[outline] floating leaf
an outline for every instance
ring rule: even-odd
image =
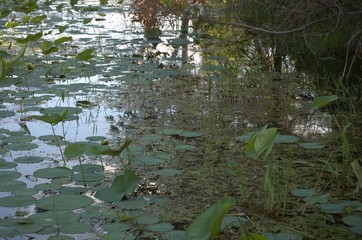
[[[71,211],[47,211],[45,212],[38,212],[34,214],[29,217],[31,220],[43,226],[53,226],[67,224],[75,222],[79,220],[80,219],[80,215]]]
[[[108,223],[110,224],[106,224],[102,225],[102,227],[105,231],[110,232],[121,232],[126,231],[131,228],[131,226],[127,224],[121,223]]]
[[[162,237],[163,237],[162,239],[168,240],[183,239],[185,235],[186,232],[183,230],[172,230],[170,231],[169,231],[162,233]]]
[[[176,169],[162,169],[152,172],[156,175],[163,176],[174,176],[179,174],[183,171]]]
[[[312,142],[303,142],[305,143],[301,143],[298,145],[306,149],[321,149],[325,146],[323,145],[318,143]]]
[[[54,114],[48,115],[50,114],[45,114],[41,116],[33,116],[31,117],[39,120],[48,123],[52,125],[56,125],[60,122],[65,120],[66,119],[68,110],[66,108],[62,113],[58,114]]]
[[[49,210],[57,211],[68,210],[78,209],[87,206],[91,205],[93,203],[93,199],[89,197],[81,195],[61,194],[57,195],[46,197],[37,201],[36,206],[42,209]]]
[[[161,136],[157,134],[149,134],[151,135],[146,135],[142,137],[142,140],[146,142],[158,142],[162,140],[162,136]]]
[[[91,224],[83,223],[73,223],[71,224],[67,224],[60,227],[60,232],[67,234],[80,234],[89,232],[92,228],[92,226]]]
[[[100,181],[104,179],[104,175],[99,173],[92,173],[87,172],[83,173],[75,174],[73,177],[74,180],[78,182],[82,182],[84,181],[88,183],[89,182],[95,182]]]
[[[58,183],[42,183],[35,185],[33,188],[39,191],[50,191],[57,190],[61,188],[62,188],[62,184]]]
[[[156,223],[158,224],[154,224],[146,226],[145,228],[150,231],[159,232],[166,232],[174,229],[174,226],[172,224],[168,223]]]
[[[114,205],[120,208],[129,210],[134,209],[141,209],[149,205],[150,203],[150,202],[143,199],[134,199],[130,200],[118,201],[114,202]]]
[[[309,189],[294,189],[290,191],[291,194],[295,196],[302,197],[308,197],[316,194],[315,193],[313,190]]]
[[[245,218],[234,216],[225,216],[223,219],[221,227],[221,229],[225,229],[223,228],[233,226],[240,227],[241,224],[249,222],[249,220]]]
[[[350,231],[355,233],[359,235],[362,235],[362,227],[359,227],[355,226],[353,227],[352,228],[351,226]]]
[[[192,145],[190,145],[184,144],[186,145],[178,145],[174,148],[177,150],[180,151],[192,151],[196,149],[196,146]]]
[[[31,196],[6,196],[8,197],[4,197],[0,198],[0,206],[5,207],[23,207],[31,205],[35,203],[36,200],[37,199]]]
[[[14,162],[0,162],[0,169],[7,169],[16,168],[18,164]]]
[[[21,173],[12,171],[0,171],[0,183],[7,180],[13,180],[18,178],[21,177]]]
[[[32,140],[36,139],[36,137],[27,135],[24,135],[20,136],[10,136],[3,139],[2,141],[6,143],[24,143],[34,141]]]
[[[44,178],[47,179],[65,177],[69,177],[73,175],[73,171],[71,169],[64,167],[56,167],[54,168],[48,168],[40,169],[36,170],[33,174],[33,176],[40,178]]]
[[[105,169],[104,168],[102,165],[94,164],[84,164],[80,165],[77,165],[73,166],[73,171],[77,172],[90,173],[97,172],[101,172]]]
[[[23,151],[30,150],[40,147],[37,144],[33,143],[19,143],[15,144],[11,144],[6,146],[7,149],[15,151]]]
[[[86,137],[86,140],[97,142],[102,141],[108,139],[106,137],[102,136],[88,136],[90,137]]]
[[[8,192],[13,191],[19,189],[25,188],[26,186],[27,185],[23,182],[15,180],[11,180],[13,181],[0,181],[0,192]]]
[[[354,227],[362,227],[362,216],[360,215],[352,215],[348,216],[342,218],[343,223],[345,223],[347,225]]]
[[[87,24],[91,22],[93,18],[84,18],[83,23],[83,24]]]
[[[111,202],[122,199],[124,195],[128,193],[133,192],[136,188],[138,184],[139,180],[138,176],[132,171],[128,170],[126,170],[124,174],[117,177],[113,180],[111,187],[100,189],[95,195],[95,197],[99,198],[99,199],[104,201]]]
[[[275,140],[275,143],[293,143],[298,141],[299,139],[298,137],[291,135],[286,135],[278,134]]]
[[[227,211],[235,204],[235,200],[230,197],[224,197],[214,204],[208,209],[204,212],[199,215],[189,226],[186,230],[186,236],[182,239],[191,239],[206,240],[211,239],[216,236],[219,232],[221,227],[222,221]]]
[[[283,232],[279,233],[266,233],[265,236],[266,238],[264,239],[273,240],[302,240],[303,238],[302,236],[297,234],[292,233],[288,233]]]
[[[260,234],[256,233],[250,233],[248,232],[244,234],[238,239],[241,240],[267,240],[272,239],[274,240],[274,238],[267,238],[264,236]]]
[[[15,114],[15,113],[11,111],[5,111],[7,110],[3,111],[0,111],[0,118],[4,118],[14,116]]]
[[[15,230],[18,232],[23,234],[36,233],[42,230],[43,228],[44,227],[40,225],[35,223],[30,224],[24,223],[26,224],[18,224],[15,226]]]
[[[147,215],[142,215],[135,218],[136,222],[139,224],[147,225],[150,224],[155,224],[159,222],[160,222],[160,218],[159,216],[146,214]]]
[[[327,203],[323,203],[321,204],[320,205],[321,211],[327,213],[335,214],[342,213],[344,211],[345,205],[343,203],[339,204]]]
[[[70,144],[65,148],[64,153],[65,157],[68,158],[76,158],[83,155],[94,156],[98,156],[104,153],[109,150],[110,150],[110,147],[96,143],[90,142],[76,142]]]
[[[93,56],[94,49],[87,49],[77,54],[76,57],[77,60],[86,61],[90,60]]]
[[[55,142],[60,141],[58,142],[62,141],[63,137],[59,135],[45,135],[38,137],[39,140],[51,142]]]
[[[43,161],[44,159],[43,157],[33,156],[22,156],[24,157],[19,157],[14,159],[14,162],[24,164],[38,163]]]
[[[203,134],[199,132],[189,131],[185,131],[181,133],[180,132],[179,136],[189,138],[194,138],[201,137]]]
[[[336,95],[331,95],[329,96],[324,96],[316,97],[313,102],[311,106],[311,109],[318,109],[322,108],[326,106],[330,103],[338,99],[339,97]]]
[[[143,157],[138,157],[133,159],[132,162],[132,166],[136,167],[137,166],[150,166],[159,165],[165,162],[166,160],[152,156],[141,156]]]
[[[178,135],[182,133],[183,131],[184,130],[176,129],[164,129],[160,131],[162,132],[161,133],[164,135]]]

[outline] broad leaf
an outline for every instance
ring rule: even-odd
[[[324,96],[316,97],[313,102],[311,106],[311,110],[318,109],[322,108],[326,106],[330,103],[338,99],[339,97],[336,95],[331,95],[329,96]]]
[[[228,210],[235,204],[235,200],[230,197],[224,197],[214,204],[207,210],[199,215],[189,226],[186,231],[186,234],[183,240],[190,239],[205,240],[212,239],[219,233],[223,219]]]
[[[67,114],[68,110],[66,109],[59,115],[55,115],[57,114],[51,115],[45,114],[41,116],[31,116],[36,119],[50,124],[54,126],[55,125],[64,120],[67,116]]]
[[[88,49],[86,50],[85,50],[77,54],[76,57],[77,60],[86,61],[90,60],[93,56],[94,49]]]
[[[245,148],[245,151],[246,155],[251,157],[258,158],[263,152],[264,154],[264,158],[268,156],[274,144],[277,134],[278,129],[276,128],[267,128],[267,125],[266,125],[254,134],[248,142]]]

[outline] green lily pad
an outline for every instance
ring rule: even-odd
[[[73,171],[71,169],[64,167],[57,167],[53,168],[48,168],[40,169],[36,170],[33,174],[34,177],[43,178],[47,179],[65,177],[69,177],[73,175]]]
[[[83,223],[74,223],[70,224],[62,225],[60,228],[60,232],[67,234],[80,234],[89,232],[92,228],[92,226],[91,224]]]
[[[298,145],[306,149],[321,149],[325,146],[323,145],[318,143],[312,142],[304,142],[306,143],[301,143]]]
[[[282,233],[266,233],[264,234],[267,239],[270,240],[302,240],[303,238],[302,236],[297,234],[291,233],[286,233],[280,232]]]
[[[14,228],[1,228],[0,231],[0,238],[6,239],[14,237],[20,235],[18,232],[16,232]]]
[[[44,191],[57,190],[61,188],[62,188],[62,184],[56,183],[42,183],[35,185],[33,188],[36,190],[40,191]]]
[[[141,209],[149,205],[150,204],[149,201],[147,201],[143,199],[136,199],[132,200],[118,201],[114,202],[114,205],[120,208],[129,210],[134,209]]]
[[[181,230],[173,230],[169,231],[162,233],[162,237],[163,237],[162,239],[166,240],[183,239],[184,239],[186,232],[187,231]]]
[[[145,228],[150,231],[161,232],[165,232],[170,231],[174,229],[174,226],[172,224],[168,223],[156,223],[158,224],[154,224],[146,226]]]
[[[142,215],[135,218],[135,219],[139,225],[140,224],[146,225],[159,223],[161,219],[160,218],[160,217],[156,215],[152,215],[146,214],[147,215]]]
[[[47,197],[44,198],[37,201],[36,206],[42,209],[49,210],[57,211],[68,210],[78,209],[87,206],[91,205],[93,203],[93,199],[89,197],[81,195],[63,194],[58,194],[60,195],[55,195]]]
[[[12,171],[0,171],[0,183],[5,180],[14,180],[20,177],[21,177],[21,173]]]
[[[159,165],[165,162],[166,160],[152,156],[141,156],[143,157],[138,157],[133,159],[131,162],[132,162],[132,166],[152,166]]]
[[[99,173],[91,173],[85,172],[87,173],[79,173],[74,175],[73,178],[75,181],[79,182],[83,182],[85,179],[85,182],[94,182],[99,181],[104,179],[104,175]],[[83,178],[84,176],[84,180]]]
[[[181,151],[192,151],[196,149],[197,148],[193,145],[177,145],[175,148],[176,150]]]
[[[40,113],[42,114],[55,115],[59,115],[63,113],[63,112],[67,110],[67,115],[76,115],[82,112],[82,110],[81,108],[69,107],[51,107],[47,108],[44,108],[39,110]]]
[[[25,151],[34,149],[40,147],[37,144],[33,143],[19,143],[15,144],[11,144],[6,146],[7,149],[15,151]]]
[[[194,138],[201,137],[203,134],[199,132],[189,131],[185,131],[181,133],[180,132],[179,136],[187,138]]]
[[[67,224],[75,222],[79,220],[80,219],[80,215],[71,211],[48,211],[44,212],[39,212],[34,214],[29,217],[32,221],[46,227],[47,226],[53,226]]]
[[[307,197],[315,195],[315,192],[313,190],[309,189],[294,189],[290,191],[291,194],[295,196],[302,197]]]
[[[345,205],[342,203],[338,204],[330,203],[322,203],[320,206],[322,212],[334,214],[342,213],[344,211]]]
[[[15,114],[15,112],[3,110],[1,111],[0,112],[0,118],[4,118],[14,116]]]
[[[233,226],[240,227],[241,224],[249,222],[249,220],[245,218],[241,217],[233,216],[225,216],[222,221],[221,228],[221,229],[225,229],[223,228]]]
[[[105,237],[108,240],[121,240],[119,239],[126,240],[135,240],[136,238],[133,234],[129,232],[124,232],[124,231],[122,232],[111,232],[106,234]]]
[[[7,207],[23,207],[31,205],[35,203],[36,200],[37,199],[31,196],[6,196],[8,197],[4,197],[0,198],[0,206]]]
[[[143,141],[146,142],[158,142],[162,140],[162,136],[157,134],[151,134],[149,135],[144,135],[142,138]]]
[[[343,223],[352,227],[362,227],[362,215],[351,215],[349,216],[343,217],[342,219]]]
[[[14,162],[24,164],[29,164],[42,162],[44,159],[43,157],[33,156],[22,156],[24,157],[19,157],[14,159]]]
[[[92,173],[97,172],[102,172],[104,171],[104,167],[102,165],[94,164],[83,164],[80,166],[81,165],[77,165],[73,166],[73,171],[76,172]]]
[[[110,223],[108,224],[104,224],[102,227],[105,231],[110,232],[121,232],[126,231],[131,228],[131,226],[127,224],[121,223]]]
[[[56,236],[52,236],[47,239],[48,240],[75,240],[75,238],[69,236],[63,235],[60,235]]]
[[[276,136],[275,143],[293,143],[298,141],[299,139],[298,137],[291,135],[285,135],[279,134]]]
[[[23,182],[15,180],[10,180],[12,181],[0,181],[0,192],[8,192],[24,188],[26,187],[26,184]]]
[[[8,143],[24,143],[34,141],[32,140],[36,139],[36,137],[27,135],[24,135],[20,136],[10,136],[2,140],[3,142]]]
[[[183,171],[176,169],[162,169],[152,172],[156,175],[161,176],[174,176],[179,174]]]
[[[59,135],[44,135],[39,137],[38,138],[38,139],[43,141],[50,142],[55,142],[59,141],[58,142],[62,141],[63,137]]]
[[[256,132],[249,132],[249,133],[242,135],[239,136],[234,139],[237,141],[244,142],[248,142],[252,137],[255,133]]]
[[[352,227],[351,226],[350,231],[355,233],[359,235],[362,235],[362,227],[360,227],[354,226],[356,227]]]
[[[12,191],[11,193],[16,196],[29,196],[37,194],[40,191],[35,190],[31,188],[27,188],[23,189],[20,189]]]
[[[166,135],[170,135],[170,136],[174,135],[178,135],[182,133],[183,131],[184,130],[176,129],[162,129],[161,132],[161,134]]]
[[[7,169],[16,168],[18,164],[14,162],[0,162],[0,169]]]
[[[26,234],[35,233],[41,231],[43,228],[44,227],[40,225],[35,223],[31,224],[27,224],[27,223],[25,224],[18,224],[15,226],[15,230],[20,233],[22,234]]]
[[[90,137],[86,137],[86,140],[98,142],[98,141],[102,141],[108,139],[106,137],[102,136],[88,136]]]
[[[59,193],[64,194],[75,194],[84,193],[88,191],[88,189],[84,187],[64,187],[60,189],[59,188]]]

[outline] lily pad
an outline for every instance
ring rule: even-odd
[[[80,215],[71,211],[47,211],[45,212],[39,212],[32,215],[29,218],[33,221],[43,226],[53,226],[67,224],[75,222],[79,220],[80,219]]]
[[[115,202],[114,201],[114,205],[120,208],[129,210],[134,209],[141,209],[149,205],[150,204],[149,201],[147,201],[143,199],[134,199],[132,200],[119,201]]]
[[[6,138],[5,137],[2,141],[6,143],[24,143],[34,141],[32,140],[36,139],[36,137],[28,135],[24,135],[20,136],[10,136]]]
[[[196,149],[197,148],[193,145],[189,145],[185,144],[186,145],[177,145],[175,148],[176,150],[181,151],[192,151]]]
[[[158,224],[154,224],[146,226],[145,228],[150,231],[161,232],[166,232],[174,229],[174,226],[172,224],[168,223],[156,223]]]
[[[59,135],[44,135],[39,137],[38,138],[38,139],[43,141],[50,142],[55,142],[60,141],[58,142],[62,141],[63,137]]]
[[[5,180],[14,180],[20,177],[21,177],[21,173],[12,171],[0,171],[0,183],[4,181]]]
[[[316,194],[315,193],[313,190],[309,189],[294,189],[290,191],[291,194],[295,196],[302,197],[308,197]]]
[[[7,149],[15,151],[25,151],[34,149],[40,147],[37,144],[33,143],[19,143],[15,144],[11,144],[6,146]]]
[[[33,188],[39,191],[45,191],[56,190],[62,188],[62,184],[56,183],[42,183],[35,185]]]
[[[350,215],[352,216],[347,216],[342,218],[343,223],[352,227],[362,227],[362,215]]]
[[[36,190],[31,188],[24,188],[26,189],[21,189],[12,191],[11,193],[15,196],[29,196],[37,194],[39,191]]]
[[[7,207],[23,207],[31,205],[35,203],[36,200],[37,199],[31,196],[6,196],[8,197],[4,197],[0,198],[0,206]]]
[[[135,218],[135,219],[139,225],[140,224],[146,225],[159,223],[161,219],[160,218],[160,217],[156,215],[152,215],[147,214],[143,215],[142,215]]]
[[[57,211],[68,210],[78,209],[87,206],[91,205],[93,203],[93,199],[89,197],[81,195],[63,194],[58,194],[60,195],[55,195],[47,197],[44,198],[37,201],[36,206],[42,209],[49,210]]]
[[[312,142],[303,142],[305,143],[301,143],[298,145],[306,149],[321,149],[325,146],[323,145],[318,143]]]
[[[183,131],[184,130],[176,129],[162,129],[161,132],[161,134],[166,135],[170,135],[170,136],[174,135],[178,135],[182,133]]]
[[[41,231],[43,228],[44,227],[40,225],[35,223],[30,224],[26,223],[24,224],[18,224],[15,226],[15,230],[20,233],[25,234],[35,233]]]
[[[62,225],[60,228],[60,232],[67,234],[80,234],[89,232],[92,228],[92,226],[91,224],[83,223],[74,223],[70,224]]]
[[[189,131],[185,131],[181,133],[180,132],[179,136],[187,138],[194,138],[201,137],[203,134],[199,132]]]
[[[0,169],[7,169],[16,168],[18,164],[14,162],[0,162]]]
[[[165,162],[166,160],[152,156],[141,156],[143,157],[138,157],[133,159],[131,162],[132,162],[132,166],[152,166],[159,165]]]
[[[105,231],[110,232],[121,232],[126,231],[131,228],[131,226],[127,224],[121,223],[110,223],[108,224],[104,224],[102,227]]]
[[[293,143],[298,141],[299,139],[298,137],[291,135],[285,135],[279,134],[276,136],[275,143]]]
[[[75,181],[79,182],[83,182],[85,180],[87,182],[94,182],[99,181],[104,179],[104,175],[99,173],[91,173],[85,172],[87,173],[79,173],[74,175],[73,178]],[[83,178],[84,176],[84,180]]]
[[[152,172],[156,175],[161,176],[174,176],[179,174],[183,171],[176,169],[162,169]]]
[[[157,134],[149,134],[151,135],[146,135],[142,137],[142,140],[145,142],[158,142],[162,140],[162,136]]]
[[[88,136],[90,137],[86,137],[86,140],[98,142],[98,141],[102,141],[108,139],[106,137],[102,136]]]
[[[65,177],[69,177],[73,175],[73,171],[71,169],[64,167],[56,167],[54,168],[48,168],[40,169],[36,170],[33,174],[33,176],[40,178],[44,178],[47,179]]]
[[[344,211],[345,205],[342,203],[338,204],[330,203],[322,203],[320,206],[322,212],[334,214],[342,213]]]
[[[297,234],[291,233],[286,233],[280,232],[282,233],[266,233],[264,234],[267,239],[270,240],[302,240],[303,238],[302,236]]]
[[[14,116],[15,114],[15,112],[3,110],[1,111],[0,112],[0,118],[4,118]]]
[[[94,164],[83,164],[80,166],[81,165],[77,165],[73,166],[73,171],[76,172],[82,172],[87,173],[100,172],[104,171],[104,167],[102,165]]]
[[[27,185],[23,182],[15,180],[11,180],[13,181],[0,181],[0,192],[8,192],[13,191],[19,189],[25,188],[26,186]]]
[[[44,159],[43,157],[33,156],[22,156],[24,157],[19,157],[14,159],[14,162],[24,164],[29,164],[42,162]]]
[[[69,107],[51,107],[47,108],[44,108],[39,110],[40,113],[43,114],[54,115],[58,115],[62,114],[65,111],[67,111],[67,115],[76,115],[82,112],[82,110],[81,108]]]

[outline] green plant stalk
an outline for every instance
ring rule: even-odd
[[[55,138],[56,142],[60,152],[64,165],[65,167],[66,165],[66,160],[61,147],[60,144],[60,143],[56,135],[55,130],[53,124],[50,124],[52,129],[53,134]]]
[[[83,184],[86,188],[87,186],[87,184],[86,179],[84,173],[83,166],[81,160],[81,156],[79,156],[78,159],[79,163],[82,176],[83,180]]]

